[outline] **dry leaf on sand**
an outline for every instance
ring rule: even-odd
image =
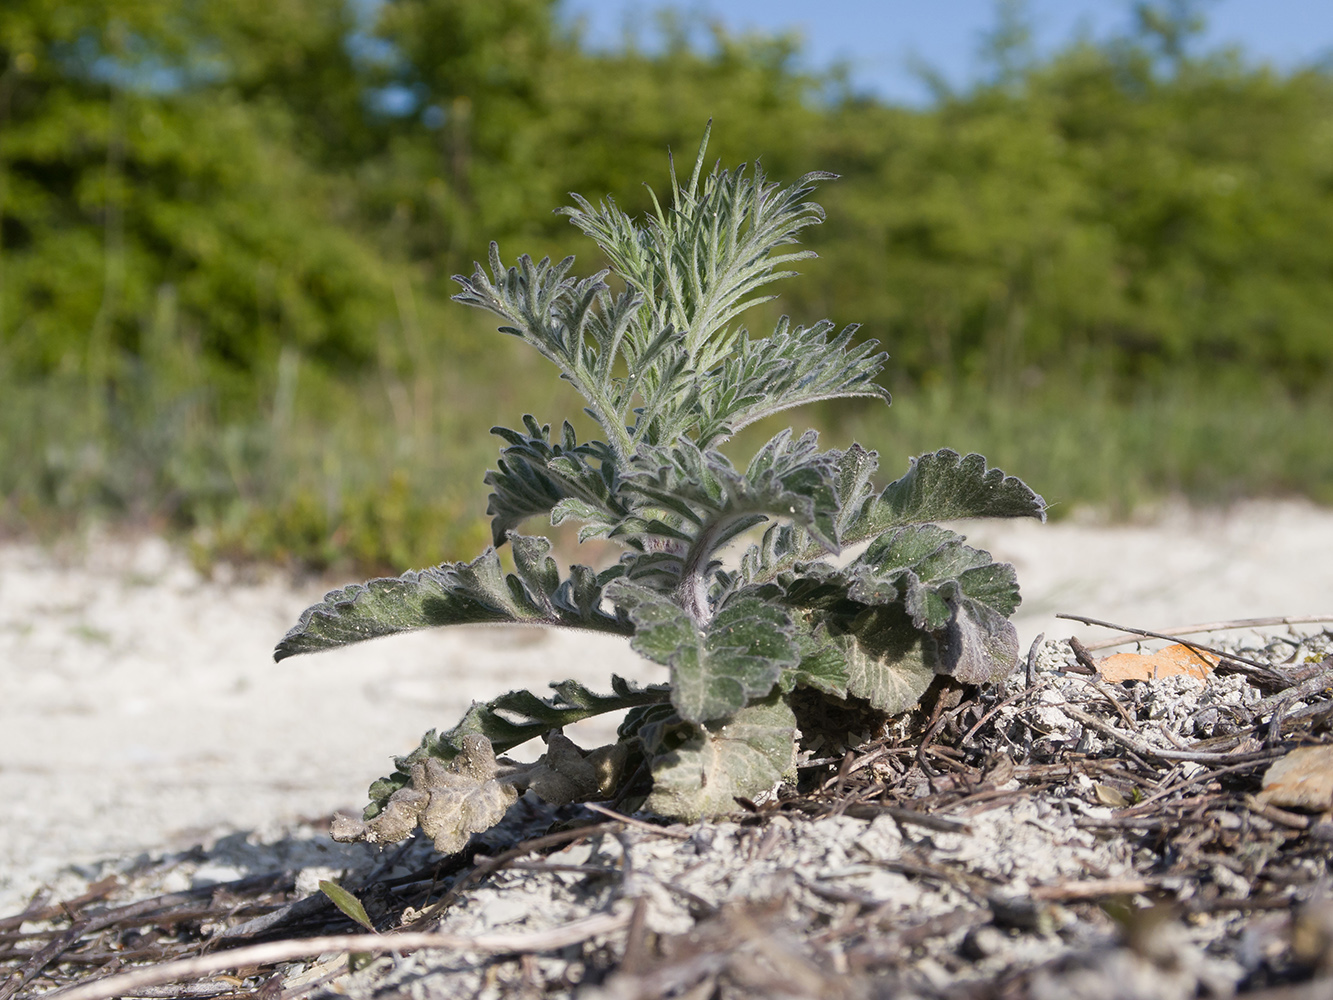
[[[1110,682],[1118,682],[1134,680],[1149,680],[1182,674],[1204,679],[1208,677],[1220,659],[1215,655],[1197,651],[1182,644],[1174,644],[1152,653],[1123,653],[1106,657],[1097,664],[1101,677]]]

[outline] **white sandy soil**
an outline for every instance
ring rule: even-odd
[[[619,638],[494,627],[423,632],[273,664],[271,647],[326,587],[283,580],[237,581],[224,572],[206,580],[160,538],[102,539],[54,553],[29,543],[0,543],[0,916],[21,908],[27,896],[64,866],[185,847],[227,832],[361,808],[367,783],[391,769],[390,756],[410,751],[426,729],[452,727],[472,700],[569,677],[603,690],[612,671],[645,682],[661,679],[660,668],[637,659]],[[1223,512],[1168,511],[1150,523],[1110,526],[1085,523],[985,522],[959,526],[973,543],[1016,565],[1026,600],[1015,619],[1024,649],[1036,636],[1102,638],[1106,631],[1055,620],[1058,610],[1153,629],[1236,618],[1333,614],[1333,511],[1295,502],[1250,502]],[[610,736],[604,723],[585,740]]]

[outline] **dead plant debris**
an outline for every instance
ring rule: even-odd
[[[852,704],[818,745],[804,745],[797,780],[722,820],[664,827],[648,813],[626,818],[606,806],[551,806],[520,795],[500,825],[442,857],[423,834],[385,852],[328,843],[328,823],[288,828],[277,843],[252,835],[239,861],[234,840],[147,862],[113,862],[83,873],[84,889],[62,900],[36,896],[25,910],[0,922],[0,999],[42,996],[81,1000],[115,997],[293,1000],[300,997],[577,997],[586,1000],[653,1000],[670,997],[965,998],[969,1000],[1333,996],[1333,799],[1328,788],[1333,760],[1333,629],[1208,648],[1212,672],[1120,680],[1065,641],[1034,644],[1027,670],[983,688],[942,687],[914,714],[885,727]],[[365,935],[317,886],[332,879],[358,899],[377,935]],[[279,864],[305,842],[322,845],[319,865]]]

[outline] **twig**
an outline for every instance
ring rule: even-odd
[[[1298,830],[1307,830],[1310,825],[1309,817],[1284,810],[1262,801],[1252,795],[1247,795],[1243,802],[1245,808],[1257,815],[1279,825]]]
[[[887,815],[900,825],[918,826],[940,832],[957,833],[970,835],[972,831],[970,825],[965,821],[904,808],[866,804],[847,813],[855,816],[863,810],[874,810],[875,815]],[[858,818],[873,818],[865,815]]]
[[[1314,624],[1333,623],[1333,615],[1322,615],[1305,617],[1270,617],[1207,623],[1169,628],[1161,631],[1156,637],[1165,638],[1176,638],[1180,636],[1199,633],[1280,625]],[[1143,634],[1129,629],[1122,629],[1133,634],[1086,644],[1085,648],[1092,651],[1123,645],[1137,640],[1138,635]],[[1073,617],[1059,614],[1057,617]]]
[[[1039,633],[1030,646],[1026,661],[1026,679],[1028,688],[1032,688],[1035,684],[1037,660],[1040,649],[1045,637],[1045,633]]]
[[[933,939],[990,922],[994,917],[989,907],[961,907],[929,919],[920,924],[894,931],[884,936],[875,936],[849,950],[848,957],[856,969],[866,969],[899,963],[910,949]]]
[[[1214,770],[1206,770],[1152,794],[1125,810],[1117,814],[1120,818],[1136,815],[1149,811],[1146,807],[1188,787],[1217,779],[1225,775],[1255,768],[1265,762],[1265,757],[1233,765]]]
[[[116,876],[109,876],[93,884],[82,894],[72,899],[60,901],[51,905],[45,905],[36,899],[22,912],[13,916],[0,918],[0,931],[16,929],[26,922],[39,922],[62,916],[68,916],[88,903],[102,899],[121,886],[120,879]]]
[[[855,758],[854,752],[850,749],[845,751],[840,761],[838,771],[820,786],[820,791],[825,791],[831,788],[838,788],[841,792],[841,787],[849,772],[851,765]]]
[[[155,998],[155,1000],[196,1000],[196,998],[209,998],[224,994],[234,994],[237,988],[229,982],[220,982],[216,983],[201,983],[192,985],[176,986],[141,987],[135,991],[136,998]]]
[[[693,835],[655,824],[649,823],[615,811],[599,804],[590,802],[584,804],[585,808],[604,815],[615,821],[646,830],[672,839],[687,840]]]
[[[1152,891],[1159,887],[1153,882],[1136,878],[1110,878],[1088,881],[1074,881],[1057,885],[1033,887],[1028,894],[1034,899],[1053,901],[1068,901],[1104,898],[1109,896],[1126,895],[1133,895]]]
[[[970,825],[965,821],[916,810],[865,802],[848,805],[842,813],[854,819],[872,820],[885,814],[901,825],[917,826],[941,832],[968,834],[972,832]],[[799,812],[819,818],[831,814],[826,802],[798,801],[794,805]]]
[[[283,905],[271,911],[220,932],[215,938],[216,942],[254,936],[279,925],[312,916],[325,910],[334,909],[331,899],[321,893],[316,893]]]
[[[0,982],[0,1000],[9,1000],[44,969],[77,944],[84,936],[118,925],[132,922],[163,921],[172,914],[170,908],[194,904],[200,899],[223,889],[236,892],[247,891],[272,891],[291,884],[292,876],[290,872],[274,872],[245,878],[222,884],[171,893],[119,907],[72,921],[72,926],[35,954],[6,980]]]
[[[1286,713],[1284,717],[1284,725],[1289,725],[1312,718],[1333,713],[1333,700],[1325,700],[1308,704],[1300,709]]]
[[[1071,705],[1060,705],[1060,711],[1086,726],[1090,727],[1141,755],[1154,757],[1160,760],[1228,764],[1237,762],[1237,755],[1229,753],[1220,753],[1185,751],[1170,751],[1158,749],[1129,734],[1123,733],[1102,720]],[[1255,754],[1255,760],[1273,756],[1270,752]]]
[[[1119,820],[1135,818],[1140,816],[1163,812],[1167,810],[1180,810],[1197,807],[1201,805],[1209,805],[1221,801],[1225,798],[1224,793],[1205,793],[1205,794],[1181,798],[1160,804],[1153,802],[1154,808],[1149,808],[1149,800],[1119,810],[1114,818]]]
[[[1333,986],[1333,977],[1320,976],[1304,983],[1280,985],[1246,993],[1248,1000],[1325,1000]]]
[[[1033,694],[1041,688],[1047,686],[1044,681],[1039,684],[1031,683],[1024,689],[996,703],[958,740],[960,746],[966,745],[977,732],[1001,710],[1026,696]]]
[[[1114,695],[1098,674],[1096,677],[1080,678],[1088,684],[1110,704],[1125,723],[1132,731],[1137,729],[1137,723]]]
[[[1299,683],[1260,700],[1246,707],[1256,715],[1261,715],[1289,700],[1304,700],[1311,695],[1321,693],[1333,684],[1333,664],[1326,660],[1329,665]]]
[[[1059,613],[1055,617],[1068,620],[1072,620],[1087,624],[1169,641],[1176,640],[1192,650],[1210,653],[1226,660],[1241,663],[1262,671],[1265,677],[1283,680],[1282,676],[1266,665],[1240,656],[1232,652],[1200,644],[1187,640],[1180,640],[1179,636],[1139,629],[1081,616]]]
[[[1067,641],[1075,657],[1078,669],[1071,666],[1066,668],[1069,672],[1082,673],[1093,676],[1099,676],[1099,671],[1096,663],[1088,651],[1076,637],[1070,636]]]
[[[408,952],[431,948],[494,953],[529,953],[555,950],[623,929],[632,917],[627,908],[622,913],[605,913],[536,933],[467,936],[443,933],[421,933],[340,935],[265,943],[145,968],[46,994],[52,1000],[109,1000],[137,989],[170,983],[247,966],[270,966],[278,963],[310,958],[329,952],[369,953]]]
[[[77,920],[66,930],[32,955],[23,966],[11,974],[7,980],[0,983],[0,1000],[9,1000],[13,997],[48,966],[56,962],[66,952],[75,947],[83,937],[114,925],[125,915],[133,915],[141,911],[159,917],[157,900],[150,900],[96,916]],[[185,893],[159,898],[172,900],[172,896],[183,897]]]

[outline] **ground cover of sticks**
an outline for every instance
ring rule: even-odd
[[[441,858],[418,838],[384,853],[327,839],[328,820],[230,837],[183,854],[122,860],[77,870],[0,924],[0,1000],[37,995],[73,1000],[119,997],[219,998],[578,997],[584,1000],[755,997],[1052,998],[1333,997],[1333,817],[1319,798],[1331,781],[1326,755],[1300,780],[1313,796],[1292,806],[1263,788],[1274,763],[1333,744],[1333,631],[1290,630],[1246,642],[1216,638],[1197,651],[1206,675],[1112,682],[1094,651],[1068,641],[1034,643],[1025,664],[1000,686],[938,690],[919,712],[884,729],[850,707],[823,727],[846,736],[805,747],[798,779],[761,803],[739,802],[732,817],[685,827],[595,804],[554,809],[527,798],[459,855]],[[319,882],[338,882],[360,905],[336,904]]]

